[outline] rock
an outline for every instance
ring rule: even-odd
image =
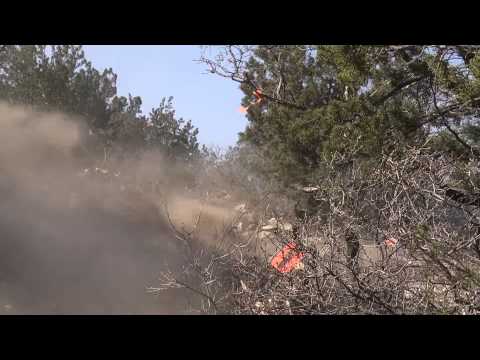
[[[319,187],[315,187],[311,186],[309,187],[303,187],[302,190],[307,193],[310,193],[315,192],[321,189]]]
[[[261,228],[263,232],[264,231],[272,231],[277,229],[278,227],[275,225],[267,225],[265,226],[264,226]]]
[[[83,169],[83,170],[79,172],[79,176],[85,176],[89,174],[89,170],[90,169],[87,168]]]
[[[262,231],[272,231],[280,229],[280,230],[287,231],[293,231],[293,227],[292,224],[288,223],[283,223],[279,222],[276,218],[272,218],[266,223],[268,224],[261,227]]]
[[[101,172],[100,173],[105,175],[109,173],[108,170],[100,168],[96,167],[98,168],[95,168],[96,173],[97,172]]]
[[[286,231],[293,231],[293,225],[289,223],[282,223],[284,224],[280,224],[280,226],[281,230]]]
[[[264,231],[269,231],[276,230],[278,227],[278,221],[274,218],[270,218],[272,219],[268,220],[267,225],[261,227],[263,228],[260,228]]]

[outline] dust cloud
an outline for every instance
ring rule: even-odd
[[[59,113],[38,113],[0,103],[0,314],[184,314],[189,300],[185,291],[163,292],[157,296],[147,293],[146,288],[157,284],[159,274],[168,267],[174,271],[184,265],[180,247],[162,210],[162,201],[168,198],[174,224],[194,227],[196,215],[200,210],[204,213],[204,239],[231,218],[232,214],[225,208],[205,205],[195,199],[191,199],[173,186],[180,172],[168,167],[159,154],[146,154],[139,160],[124,160],[110,164],[108,181],[96,175],[94,168],[77,154],[85,141],[85,131],[80,122]],[[128,188],[127,183],[137,183],[148,178],[157,180],[156,186],[160,188],[158,197]]]

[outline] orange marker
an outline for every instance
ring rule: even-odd
[[[261,90],[257,89],[251,93],[256,97],[256,99],[255,101],[250,103],[250,105],[246,107],[242,106],[239,109],[240,112],[245,113],[247,112],[249,107],[253,105],[257,105],[261,103],[264,99],[264,96]]]
[[[295,243],[289,243],[279,252],[275,256],[271,261],[271,265],[281,273],[287,273],[291,271],[298,266],[304,256],[304,254],[300,252],[295,251],[296,245]]]
[[[389,247],[395,247],[397,245],[398,241],[397,239],[393,238],[389,238],[384,241],[384,244]]]
[[[249,107],[240,106],[239,111],[243,113],[247,113],[247,111]]]

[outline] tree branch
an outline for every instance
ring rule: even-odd
[[[422,76],[416,77],[412,79],[406,80],[398,85],[394,88],[387,94],[381,98],[373,102],[374,105],[377,106],[382,104],[390,98],[396,95],[397,94],[406,87],[410,85],[420,81],[428,77],[428,75],[424,75]]]

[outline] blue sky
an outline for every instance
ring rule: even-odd
[[[205,65],[194,62],[201,56],[201,50],[199,46],[173,45],[144,46],[108,45],[84,45],[85,55],[97,69],[102,70],[109,67],[118,75],[117,84],[119,95],[126,95],[141,96],[143,103],[142,109],[144,114],[148,114],[152,108],[158,106],[162,97],[174,96],[173,104],[178,116],[192,121],[195,126],[199,128],[199,142],[208,146],[212,145],[226,147],[236,142],[238,132],[244,130],[246,123],[245,115],[238,111],[242,95],[236,82],[210,74],[206,74]]]

